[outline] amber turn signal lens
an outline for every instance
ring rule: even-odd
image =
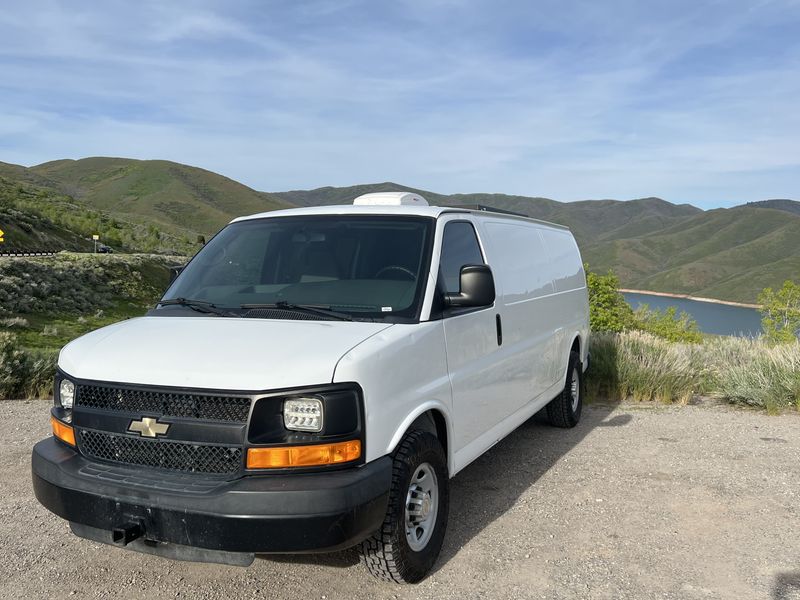
[[[66,443],[72,446],[76,446],[74,430],[71,426],[65,424],[57,419],[53,416],[51,416],[51,424],[54,436]]]
[[[249,448],[247,454],[247,469],[262,469],[327,465],[348,462],[361,458],[361,444],[360,439],[339,443],[302,446],[294,446],[263,448]]]

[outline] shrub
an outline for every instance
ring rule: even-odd
[[[590,313],[590,327],[592,331],[601,332],[619,332],[629,328],[633,325],[634,317],[633,311],[619,291],[619,278],[611,271],[604,275],[600,275],[589,271],[587,264],[586,271]]]
[[[0,326],[11,328],[26,328],[30,325],[27,319],[20,317],[10,317],[8,318],[0,319]]]
[[[800,342],[789,343],[778,345],[768,344],[763,341],[743,338],[719,338],[709,341],[705,346],[706,368],[711,384],[710,394],[738,403],[765,408],[772,413],[793,405],[800,410]]]
[[[0,400],[14,398],[41,397],[49,396],[52,392],[52,384],[55,371],[58,351],[31,351],[18,346],[14,337],[8,333],[0,333]]]
[[[680,342],[701,342],[702,336],[695,321],[685,312],[678,314],[675,308],[671,307],[664,311],[652,310],[646,305],[641,307],[634,312],[619,290],[620,283],[618,278],[610,269],[604,276],[591,272],[586,264],[586,272],[590,313],[590,328],[592,332],[613,332],[617,333],[628,330],[640,330],[671,341]]]
[[[0,316],[15,316],[32,313],[47,314],[91,314],[109,307],[118,299],[122,298],[142,304],[153,303],[166,288],[169,278],[169,264],[174,264],[175,258],[134,255],[103,255],[60,253],[56,256],[45,258],[21,258],[0,261]]]
[[[787,280],[779,290],[775,291],[771,288],[765,288],[759,296],[758,300],[761,305],[762,325],[765,335],[770,341],[778,343],[795,342],[800,334],[800,285]]]
[[[587,380],[587,390],[591,396],[617,400],[631,399],[685,402],[694,394],[705,394],[732,402],[764,408],[773,413],[790,406],[800,409],[800,342],[773,346],[763,339],[727,337],[708,338],[699,343],[681,343],[671,342],[644,332],[630,331],[619,333],[593,334],[590,340],[591,364]]]
[[[632,398],[639,401],[687,402],[699,386],[700,374],[696,366],[696,350],[693,345],[669,342],[646,332],[632,331],[616,334],[610,333],[593,335],[590,341],[591,363],[587,385],[591,393],[617,400]]]
[[[634,327],[672,342],[700,343],[703,339],[696,322],[684,311],[678,314],[676,307],[670,307],[663,311],[650,309],[646,304],[636,310],[634,314]]]

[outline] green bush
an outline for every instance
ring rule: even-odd
[[[53,257],[0,259],[0,317],[17,316],[23,314],[89,314],[111,306],[116,299],[121,298],[140,303],[153,303],[166,287],[169,280],[169,265],[177,262],[175,257],[136,255],[99,255],[62,252]]]
[[[57,351],[34,351],[19,347],[13,335],[7,333],[0,332],[0,400],[16,398],[47,397],[51,395],[58,353]]]
[[[678,314],[675,308],[671,307],[664,311],[652,310],[646,305],[634,311],[619,291],[620,283],[616,275],[610,270],[604,276],[591,272],[586,264],[586,272],[590,313],[590,328],[592,332],[607,333],[617,333],[629,330],[643,331],[673,342],[701,342],[702,336],[695,321],[685,312]]]
[[[590,312],[590,329],[595,332],[620,332],[632,327],[634,320],[634,312],[619,291],[619,278],[610,270],[605,276],[590,271],[587,264],[586,273]]]
[[[787,280],[779,290],[775,291],[771,288],[765,288],[759,296],[758,300],[761,305],[762,325],[765,335],[771,342],[780,343],[795,342],[800,334],[800,285]]]
[[[685,312],[677,313],[676,307],[670,307],[663,311],[653,310],[646,305],[642,305],[635,311],[633,328],[649,333],[672,342],[700,343],[703,338],[695,321]]]

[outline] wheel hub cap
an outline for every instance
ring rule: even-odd
[[[424,549],[430,539],[435,527],[438,510],[438,482],[435,472],[429,463],[423,463],[417,467],[411,479],[406,499],[405,522],[406,537],[411,550],[418,551]]]
[[[578,406],[580,399],[579,374],[577,368],[574,368],[572,374],[572,378],[571,382],[570,389],[571,404],[573,412],[577,411]]]

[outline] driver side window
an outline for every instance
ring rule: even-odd
[[[466,221],[454,221],[446,224],[443,235],[440,264],[440,277],[446,293],[459,293],[460,268],[465,265],[482,265],[484,261],[473,225]]]

